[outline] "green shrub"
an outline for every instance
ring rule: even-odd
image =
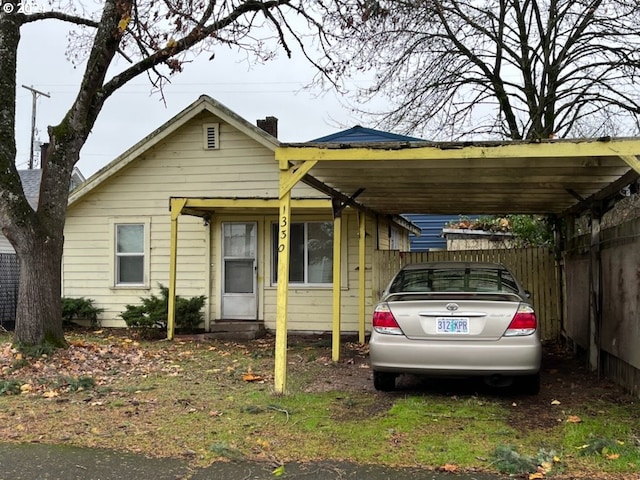
[[[0,395],[16,395],[20,394],[20,389],[21,383],[16,380],[2,380],[0,383]]]
[[[63,325],[70,325],[74,323],[78,320],[83,321],[88,321],[91,328],[95,328],[99,326],[98,315],[104,311],[104,309],[93,306],[93,300],[82,297],[78,298],[74,298],[62,297],[62,313]]]
[[[128,327],[149,331],[153,329],[159,329],[163,330],[167,328],[168,317],[169,289],[159,284],[160,292],[160,296],[152,295],[148,297],[140,297],[142,305],[126,305],[126,310],[120,315],[125,321]],[[188,299],[176,295],[175,302],[175,316],[176,328],[186,332],[193,332],[203,320],[203,315],[201,311],[206,300],[206,296],[198,296]]]

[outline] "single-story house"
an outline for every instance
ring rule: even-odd
[[[207,199],[207,207],[189,215],[189,205],[182,213],[176,250],[176,294],[185,297],[205,295],[204,330],[211,331],[217,325],[231,320],[261,323],[266,329],[275,330],[277,298],[277,260],[279,244],[279,166],[274,153],[280,143],[277,139],[277,121],[273,116],[257,122],[263,129],[247,121],[208,96],[203,96],[91,177],[70,195],[65,231],[63,263],[63,296],[91,298],[97,307],[104,309],[101,320],[103,326],[125,326],[120,315],[128,304],[140,304],[140,298],[159,293],[159,284],[166,286],[170,280],[171,222],[170,202],[175,198]],[[290,257],[288,331],[327,332],[332,329],[333,296],[334,218],[336,206],[327,193],[303,182],[294,187],[291,193]],[[356,332],[359,328],[359,266],[361,213],[349,207],[350,200],[341,205],[341,328],[343,332]],[[365,282],[370,282],[373,249],[409,250],[409,232],[418,233],[417,227],[399,215],[378,215],[370,210],[365,219]],[[372,306],[372,294],[369,288],[366,306]]]

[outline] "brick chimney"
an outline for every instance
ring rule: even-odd
[[[257,119],[257,126],[261,129],[268,133],[272,136],[276,138],[278,137],[278,119],[272,116],[268,116],[264,119]]]

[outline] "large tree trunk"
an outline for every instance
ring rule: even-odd
[[[42,175],[38,208],[36,213],[27,206],[24,213],[25,222],[17,222],[9,228],[10,238],[20,261],[20,278],[14,342],[19,345],[35,345],[48,344],[55,347],[66,346],[62,327],[61,308],[61,270],[66,212],[72,170],[87,136],[80,128],[71,128],[72,116],[67,116],[60,125],[50,128],[50,139],[49,148],[41,160],[42,164]]]
[[[16,324],[14,341],[18,346],[30,346],[47,344],[56,347],[66,346],[61,319],[61,279],[62,235],[49,235],[41,231],[36,231],[32,235],[21,237],[17,253],[20,263],[20,274]]]

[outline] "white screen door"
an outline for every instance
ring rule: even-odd
[[[223,222],[222,227],[222,319],[251,320],[257,320],[257,296],[256,292],[257,276],[256,260],[257,222]]]

